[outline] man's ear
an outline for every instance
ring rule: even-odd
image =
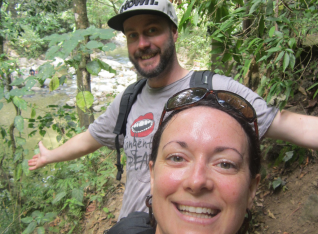
[[[174,25],[172,25],[172,29],[170,30],[172,30],[172,34],[173,36],[174,42],[176,42],[178,38],[178,30],[176,26]]]
[[[151,185],[151,189],[150,194],[153,194],[153,183],[154,177],[153,173],[154,175],[154,170],[153,165],[154,167],[153,161],[149,161],[149,166],[150,176],[151,182],[150,180]]]
[[[260,180],[261,177],[260,174],[257,174],[255,178],[251,180],[249,191],[248,206],[248,207],[246,208],[251,209],[253,205],[253,201],[256,194],[256,193]]]

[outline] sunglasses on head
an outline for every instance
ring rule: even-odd
[[[247,122],[254,123],[255,132],[258,138],[258,128],[256,112],[250,103],[242,97],[234,93],[228,91],[218,90],[209,90],[205,88],[195,87],[196,88],[191,88],[181,91],[170,97],[165,105],[160,119],[159,126],[161,125],[164,117],[166,113],[171,111],[181,109],[185,107],[194,106],[201,100],[206,98],[209,94],[213,94],[219,105],[225,108],[229,109],[233,109],[245,118]]]

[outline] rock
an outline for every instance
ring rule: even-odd
[[[104,107],[104,105],[96,105],[98,106],[94,106],[93,109],[95,112],[100,112],[102,107]]]
[[[44,83],[45,86],[49,86],[51,79],[47,78]]]
[[[93,102],[93,106],[94,104],[95,106],[99,104],[99,102],[100,101],[96,100]]]
[[[118,85],[117,88],[116,92],[119,93],[125,90],[126,87],[122,86],[123,85]]]
[[[66,105],[73,107],[75,106],[75,102],[72,100],[68,101],[67,100]]]
[[[99,72],[98,76],[104,78],[109,79],[115,76],[115,74],[109,72],[102,69],[100,73]]]
[[[122,66],[119,62],[107,59],[101,59],[101,60],[109,65],[114,69],[117,69],[121,67]]]
[[[32,87],[31,90],[34,91],[38,91],[42,89],[39,87]]]

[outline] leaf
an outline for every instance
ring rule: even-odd
[[[181,28],[186,20],[188,20],[191,14],[193,6],[196,1],[197,0],[192,0],[190,4],[191,5],[188,5],[186,12],[184,14],[181,19],[178,27]]]
[[[290,58],[288,53],[285,53],[283,63],[283,71],[286,71],[284,70],[288,67],[290,59]]]
[[[38,224],[34,221],[32,222],[28,225],[28,227],[21,233],[24,234],[29,234],[33,232],[37,225]]]
[[[212,48],[211,54],[219,54],[223,53],[224,50],[225,49],[221,47],[213,48],[213,45]]]
[[[96,41],[92,40],[94,41],[89,41],[86,45],[87,48],[89,49],[93,49],[103,47],[103,43]]]
[[[16,116],[14,120],[14,124],[15,128],[18,128],[16,129],[20,132],[23,132],[24,128],[24,120],[22,116],[21,115],[17,115],[19,116]]]
[[[46,59],[50,60],[54,58],[54,57],[58,57],[56,56],[58,51],[59,51],[60,47],[61,46],[53,46],[51,47],[50,47],[46,53],[45,58],[46,56]]]
[[[86,68],[87,70],[90,74],[95,75],[97,76],[98,74],[101,70],[101,68],[98,62],[99,61],[93,60],[95,61],[92,61],[88,63],[87,62]]]
[[[232,59],[232,54],[228,53],[225,53],[222,60],[224,62],[226,62]]]
[[[271,53],[279,51],[283,50],[282,49],[281,47],[273,47],[275,48],[271,48],[265,52]]]
[[[91,107],[94,101],[94,97],[91,92],[87,91],[82,91],[77,94],[76,99],[77,106],[84,112]]]
[[[289,47],[292,49],[293,49],[293,48],[296,43],[296,42],[295,38],[291,38],[288,42]]]
[[[38,70],[38,74],[37,77],[42,80],[44,80],[48,78],[51,78],[55,72],[54,67],[53,65],[49,63],[44,63],[46,64],[41,65]]]
[[[46,131],[42,129],[39,131],[39,132],[42,137],[44,137],[46,133]]]
[[[50,222],[51,221],[56,217],[57,213],[55,212],[49,212],[47,213],[46,213],[43,219],[45,222]]]
[[[98,59],[95,61],[99,61],[98,62],[101,68],[102,69],[111,73],[112,73],[116,74],[116,70],[114,70],[111,66],[104,62]]]
[[[36,116],[36,112],[35,108],[32,108],[31,111],[31,118],[34,118]]]
[[[295,56],[292,54],[290,54],[290,58],[289,65],[292,70],[294,69],[295,63]]]
[[[80,189],[74,188],[72,191],[72,198],[75,198],[78,202],[82,202],[83,200],[84,193],[82,189]]]
[[[262,37],[264,33],[265,23],[264,19],[264,15],[262,15],[260,21],[258,29],[260,37]]]
[[[266,15],[272,15],[273,13],[273,1],[272,0],[268,0],[267,5],[266,11]]]
[[[45,228],[43,227],[38,227],[37,229],[37,233],[40,234],[45,234]]]
[[[276,219],[276,218],[272,212],[268,209],[268,216],[272,218],[272,219]]]
[[[256,0],[250,9],[249,14],[252,14],[256,9],[261,2],[261,0]]]
[[[293,151],[288,151],[290,152],[286,152],[284,158],[283,156],[283,161],[286,162],[288,161],[293,157],[294,153]]]
[[[274,26],[270,28],[269,33],[269,37],[273,37],[275,30],[275,26]]]
[[[273,181],[272,185],[274,190],[280,186],[282,185],[282,181],[280,177],[278,177],[278,179],[274,181]]]
[[[59,82],[59,78],[56,76],[54,76],[51,80],[49,84],[49,90],[52,91],[56,90],[59,86],[60,85]]]
[[[285,52],[283,51],[282,50],[275,61],[276,64],[278,61],[280,61],[280,60],[283,56]]]
[[[53,201],[52,200],[52,204],[55,204],[65,197],[67,193],[66,192],[62,192],[58,194],[57,194]]]
[[[102,50],[106,52],[109,51],[114,51],[112,50],[116,49],[116,44],[112,43],[108,43],[102,47]]]
[[[22,146],[26,144],[26,139],[24,138],[19,137],[15,137],[16,143],[18,145]]]
[[[19,79],[15,79],[10,85],[12,86],[16,86],[21,84],[25,81],[24,80],[23,78],[17,78]]]
[[[252,60],[250,59],[246,59],[248,60],[245,60],[244,68],[242,69],[244,69],[243,76],[245,76],[246,75],[248,71]]]
[[[21,219],[22,222],[27,224],[32,222],[33,220],[33,218],[31,217],[26,217]]]
[[[25,85],[25,88],[28,90],[32,88],[36,83],[36,80],[32,79],[29,80],[28,79]]]
[[[99,32],[99,37],[100,39],[104,39],[105,40],[110,39],[115,36],[114,34],[114,30],[112,29],[100,29]]]

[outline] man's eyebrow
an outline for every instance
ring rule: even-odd
[[[188,148],[188,146],[186,142],[180,141],[172,141],[168,142],[168,143],[164,145],[162,149],[163,149],[168,145],[173,143],[177,143],[178,144],[183,148]]]
[[[148,20],[150,21],[143,26],[146,27],[147,27],[152,24],[160,23],[160,20],[154,18],[153,20]],[[124,32],[126,35],[127,32],[134,31],[134,28],[130,27],[126,29],[124,27]]]
[[[243,160],[243,155],[235,148],[223,146],[219,146],[221,147],[217,147],[214,151],[214,153],[222,152],[223,151],[228,150],[232,150],[238,153]]]

